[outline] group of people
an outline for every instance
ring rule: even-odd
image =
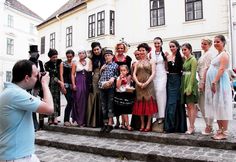
[[[58,52],[54,49],[50,49],[48,53],[50,60],[43,65],[41,61],[38,60],[39,56],[37,49],[30,53],[30,60],[19,60],[14,66],[12,71],[13,77],[11,83],[5,83],[3,92],[0,95],[0,161],[16,160],[23,161],[40,161],[34,154],[34,134],[33,119],[32,112],[36,112],[48,115],[48,124],[58,124],[57,116],[60,116],[60,91],[64,94],[67,101],[67,105],[65,109],[64,126],[76,126],[101,127],[101,132],[109,133],[114,127],[124,129],[131,131],[135,129],[141,132],[147,132],[152,131],[152,119],[155,118],[157,123],[163,126],[164,132],[169,133],[177,132],[191,134],[195,133],[195,122],[197,111],[196,106],[197,102],[206,124],[205,128],[202,132],[203,135],[209,135],[213,134],[213,120],[217,120],[218,125],[218,129],[212,137],[213,139],[218,140],[227,139],[228,121],[232,119],[232,98],[230,78],[228,74],[229,62],[229,53],[225,50],[226,38],[222,35],[217,35],[214,39],[214,46],[217,52],[210,51],[212,40],[203,38],[201,44],[203,54],[197,61],[192,52],[192,46],[188,42],[181,45],[175,40],[169,41],[170,53],[162,51],[163,40],[159,37],[154,38],[154,50],[146,43],[142,43],[138,45],[137,49],[134,53],[136,61],[132,61],[131,57],[126,54],[128,49],[125,42],[117,43],[114,54],[109,48],[103,51],[99,42],[93,42],[91,45],[91,58],[88,58],[85,50],[79,50],[77,59],[74,58],[75,54],[73,50],[66,51],[66,61],[58,60]],[[187,128],[186,115],[188,116],[189,125]],[[130,122],[128,114],[132,114],[132,118]]]
[[[230,81],[227,71],[229,64],[229,55],[225,49],[225,45],[226,41],[224,35],[219,35],[214,38],[214,46],[218,54],[210,50],[213,41],[204,37],[201,42],[201,46],[203,53],[198,62],[192,52],[192,46],[188,42],[181,45],[175,39],[169,42],[170,53],[164,52],[162,48],[163,42],[160,37],[156,37],[153,42],[155,49],[152,50],[147,43],[142,43],[138,45],[137,49],[134,53],[137,61],[132,61],[131,57],[127,55],[128,48],[125,42],[120,42],[116,44],[114,53],[110,49],[103,50],[99,42],[93,42],[91,45],[91,55],[88,59],[86,51],[82,49],[78,53],[78,58],[74,59],[75,53],[71,49],[66,52],[67,60],[63,61],[57,58],[58,54],[55,49],[50,49],[48,55],[51,60],[45,63],[45,70],[50,72],[50,89],[53,96],[55,113],[49,117],[48,124],[58,124],[57,117],[60,113],[60,91],[66,96],[67,104],[65,109],[64,126],[73,126],[101,127],[101,132],[109,132],[114,128],[126,129],[130,131],[135,129],[144,132],[148,132],[152,130],[152,119],[156,117],[158,124],[164,125],[163,130],[167,133],[179,132],[189,134],[195,133],[195,121],[198,110],[196,106],[197,102],[206,123],[206,128],[202,132],[205,136],[213,133],[212,123],[215,118],[220,128],[213,137],[215,139],[223,139],[227,138],[228,121],[232,119],[232,98]],[[128,114],[133,114],[130,122]],[[188,115],[189,125],[187,128],[187,120]]]

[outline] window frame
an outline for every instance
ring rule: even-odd
[[[14,55],[14,39],[10,38],[7,38],[7,55]]]
[[[73,38],[73,28],[74,27],[70,26],[66,28],[66,48],[71,47],[72,47],[72,44],[73,40],[72,42]]]
[[[193,51],[193,53],[194,57],[198,60],[201,56],[202,55],[202,51],[198,50],[200,51]]]
[[[185,0],[185,21],[191,21],[203,19],[203,5],[202,0],[190,0],[192,1]],[[199,1],[201,4],[201,17],[200,18],[196,18],[196,13],[194,13],[198,10],[195,10],[195,6],[197,2],[198,3]],[[190,4],[192,4],[192,9],[194,10],[190,11],[192,14],[192,19],[188,19],[190,18],[187,16],[189,12],[189,10],[187,13],[187,6]]]
[[[105,35],[105,10],[98,12],[97,15],[97,36],[104,35]]]
[[[115,35],[115,11],[114,10],[110,10],[110,19],[109,32],[111,35]]]
[[[41,45],[41,49],[40,53],[43,54],[45,53],[45,44],[46,46],[45,41],[46,40],[44,35],[42,38],[41,36],[41,43],[40,41]]]
[[[13,15],[8,14],[8,25],[7,23],[8,27],[9,27],[13,28],[14,26],[14,19]]]
[[[12,78],[12,71],[6,71],[6,82],[11,82]]]
[[[55,49],[55,32],[54,32],[50,34],[50,48]]]
[[[151,0],[149,1],[150,3],[150,27],[161,26],[165,25],[165,1],[163,0]],[[160,20],[161,17],[158,15],[159,11],[160,11],[163,10],[163,24]],[[157,7],[158,8],[153,8],[152,4],[154,3],[155,2],[157,3]],[[159,3],[160,5],[160,1],[163,1],[163,6],[161,7],[158,5]],[[152,17],[154,11],[156,11],[156,17]],[[156,24],[154,24],[154,19],[156,19]]]
[[[88,38],[96,37],[95,36],[95,31],[96,27],[95,29],[95,23],[96,19],[95,14],[91,14],[93,15],[89,15],[88,20]]]

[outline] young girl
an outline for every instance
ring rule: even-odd
[[[128,114],[131,114],[132,112],[132,108],[134,101],[134,96],[133,92],[134,88],[130,86],[132,81],[131,79],[131,75],[129,73],[129,69],[127,65],[120,65],[119,70],[120,68],[120,74],[118,78],[117,77],[116,88],[116,94],[114,98],[114,101],[116,105],[119,105],[119,112],[121,112],[122,117],[122,121],[124,121],[123,125],[122,126],[123,129],[127,129],[130,131],[132,131],[133,130],[131,126],[129,125],[129,121]]]

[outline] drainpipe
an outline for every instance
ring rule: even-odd
[[[62,54],[61,48],[62,46],[61,41],[61,37],[62,29],[61,20],[59,16],[59,14],[57,14],[56,17],[57,21],[58,19],[59,24],[59,28],[58,39],[58,43],[57,48],[58,46],[58,50],[59,56],[61,52]],[[56,37],[57,37],[57,36],[56,35]]]
[[[228,1],[229,5],[228,3],[229,9],[229,38],[230,42],[229,45],[231,56],[231,67],[234,67],[236,63],[235,60],[236,59],[235,55],[236,55],[233,44],[234,44],[234,40],[233,35],[234,35],[233,26],[232,13],[232,9],[233,5],[232,0],[230,0]]]

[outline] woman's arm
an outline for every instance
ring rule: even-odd
[[[76,90],[75,77],[76,68],[76,64],[74,63],[72,63],[71,77],[72,85],[72,89],[75,90]]]
[[[138,62],[134,65],[133,78],[133,79],[138,86],[141,86],[141,84],[138,80],[136,76],[137,70],[137,64],[140,62]]]

